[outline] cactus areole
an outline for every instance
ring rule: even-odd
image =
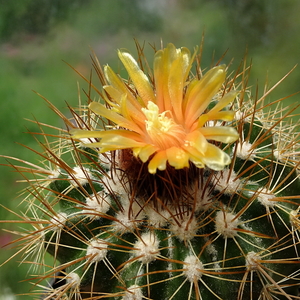
[[[128,75],[123,78],[106,65],[103,69],[97,59],[93,58],[93,64],[101,83],[101,88],[85,79],[98,98],[87,92],[88,102],[77,109],[71,108],[72,120],[61,115],[69,130],[62,130],[56,144],[47,144],[41,156],[44,160],[42,166],[16,167],[22,172],[29,171],[37,176],[32,181],[26,222],[32,225],[32,231],[22,236],[24,256],[45,268],[44,275],[37,275],[37,293],[42,279],[54,280],[55,284],[42,290],[43,299],[193,300],[232,300],[297,299],[300,282],[299,248],[299,198],[300,191],[299,168],[299,134],[287,119],[292,108],[270,110],[264,101],[266,93],[260,98],[253,100],[247,87],[248,69],[227,76],[227,67],[221,64],[202,71],[199,65],[200,57],[196,49],[193,54],[186,48],[177,48],[171,43],[155,52],[152,69],[145,61],[141,47],[137,45],[139,59],[135,59],[127,50],[119,50],[118,55]],[[52,268],[43,261],[47,251],[54,257]]]

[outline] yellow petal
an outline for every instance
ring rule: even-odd
[[[134,140],[139,143],[140,143],[144,142],[141,140],[141,135],[135,132],[126,130],[119,129],[117,130],[87,130],[75,129],[70,131],[70,133],[74,139],[91,138],[95,138],[108,139],[113,138],[116,136],[120,136],[125,137],[129,139]]]
[[[167,71],[169,76],[165,82],[165,97],[169,102],[166,106],[165,102],[165,110],[173,110],[175,118],[178,123],[182,123],[183,121],[182,103],[183,99],[183,90],[187,76],[191,67],[191,56],[190,51],[186,48],[176,49],[173,44],[169,44],[167,49],[165,51],[168,56],[167,58],[169,62]]]
[[[195,79],[193,79],[187,84],[186,91],[183,101],[183,110],[186,111],[186,109],[187,103],[190,101],[188,101],[191,97],[190,98],[191,93],[197,85],[199,82],[199,80]]]
[[[196,130],[202,128],[206,122],[216,120],[228,121],[227,122],[234,120],[235,112],[231,111],[220,111],[212,114],[203,114],[199,117],[197,122],[194,123],[191,127],[191,131],[194,130]]]
[[[165,170],[166,168],[166,166],[167,156],[165,151],[159,151],[161,152],[157,152],[151,160],[148,165],[148,169],[149,173],[154,174],[155,174],[157,169],[161,170]]]
[[[89,109],[90,109],[95,113],[98,115],[103,117],[111,121],[119,126],[124,127],[130,130],[138,132],[141,132],[141,130],[139,126],[138,126],[133,122],[131,122],[119,114],[111,110],[110,110],[103,105],[98,102],[91,102],[89,105]]]
[[[174,45],[170,43],[164,50],[160,50],[156,52],[154,59],[154,74],[157,104],[161,112],[168,110],[172,110],[175,106],[178,111],[181,106],[181,103],[178,101],[182,102],[182,90],[185,81],[189,73],[192,64],[191,59],[190,51],[186,48],[176,49]],[[179,109],[173,102],[176,101],[176,104],[179,103]],[[181,92],[179,98],[178,96],[179,91]],[[178,112],[174,113],[178,116]],[[177,81],[180,85],[178,87]]]
[[[233,120],[235,115],[235,112],[233,111],[218,111],[220,112],[210,113],[210,111],[207,115],[209,120],[220,120],[228,122]],[[201,116],[202,118],[202,115]]]
[[[134,155],[139,157],[141,160],[141,161],[145,163],[153,153],[155,153],[158,149],[158,148],[152,145],[149,144],[141,148],[137,148],[133,149],[133,151]]]
[[[120,51],[118,51],[118,53],[119,57],[127,71],[134,85],[143,101],[145,106],[146,106],[149,101],[151,101],[155,103],[155,98],[153,89],[147,77],[143,72],[138,65],[136,61],[131,55],[131,54],[124,50]]]
[[[215,113],[221,110],[225,107],[231,102],[232,102],[237,95],[238,95],[238,91],[231,91],[226,94],[225,95],[225,96],[221,98],[217,104],[208,112],[208,115]]]
[[[186,81],[193,63],[195,57],[198,49],[196,46],[193,56],[191,58],[191,54],[189,49],[185,47],[180,48],[181,52],[180,54],[182,58],[183,67],[183,71],[184,77],[183,76],[184,81]]]
[[[160,50],[155,53],[154,60],[154,64],[153,68],[155,84],[156,96],[156,103],[159,108],[161,112],[165,111],[164,102],[164,85],[166,81],[167,83],[167,73],[164,69],[164,50]]]
[[[218,171],[223,170],[226,166],[230,164],[231,160],[228,154],[223,151],[214,145],[210,144],[208,144],[207,150],[205,154],[202,158],[202,159],[206,166],[213,170]]]
[[[156,104],[158,105],[160,113],[161,112],[171,109],[170,103],[170,99],[168,83],[169,72],[172,61],[175,59],[176,53],[176,47],[172,44],[168,44],[164,50],[160,50],[155,54],[154,63],[154,74],[156,93]]]
[[[111,134],[110,136],[103,137],[100,143],[101,152],[105,152],[119,149],[123,149],[141,147],[145,145],[144,143],[136,141],[135,139],[131,139],[131,138],[119,135],[115,135]]]
[[[187,152],[186,152],[181,148],[175,147],[171,147],[166,150],[167,159],[170,165],[176,168],[177,169],[181,169],[185,167],[189,167],[189,156]]]
[[[239,135],[235,128],[222,126],[216,127],[218,126],[213,126],[215,127],[204,127],[198,130],[205,136],[206,139],[211,140],[217,141],[225,143],[231,143],[236,141],[239,137]]]
[[[115,106],[117,105],[115,103],[119,104],[121,98],[124,93],[123,91],[123,93],[119,90],[114,87],[115,86],[109,85],[105,85],[107,86],[103,86],[103,88],[110,97],[115,102],[113,102],[108,99],[109,104]],[[111,104],[112,103],[114,104]]]
[[[207,107],[211,100],[213,96],[217,93],[225,79],[226,74],[224,66],[219,66],[213,68],[206,73],[194,86],[190,92],[187,101],[185,112],[185,118],[189,127],[194,122],[203,112]]]
[[[198,152],[203,155],[206,152],[208,144],[207,140],[204,136],[200,131],[194,131],[187,135],[184,148],[185,147],[191,147],[197,149]]]
[[[192,125],[194,126],[191,126],[191,130],[193,130],[203,127],[206,122],[209,121],[208,115],[207,114],[203,114],[197,119],[199,120]]]
[[[170,102],[168,106],[173,109],[175,120],[179,123],[183,123],[183,119],[182,102],[183,98],[184,76],[184,64],[183,59],[182,57],[178,57],[172,64],[169,75],[168,82],[167,81]]]
[[[121,115],[125,117],[126,119],[132,121],[130,122],[135,124],[140,128],[144,128],[145,126],[145,117],[141,110],[141,107],[139,110],[134,107],[128,100],[126,94],[125,94],[121,97],[120,106],[120,111]]]
[[[184,148],[186,152],[187,152],[189,156],[189,160],[197,167],[200,168],[204,168],[205,166],[205,165],[202,159],[203,158],[203,154],[202,154],[194,147],[189,146]]]
[[[105,66],[104,69],[104,73],[107,80],[109,84],[121,94],[121,95],[126,94],[128,99],[132,105],[136,105],[137,110],[140,106],[140,105],[136,100],[136,99],[133,95],[129,90],[122,79],[116,74],[114,72],[109,66]]]

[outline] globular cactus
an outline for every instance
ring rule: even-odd
[[[299,255],[299,203],[300,199],[299,160],[299,134],[287,117],[291,112],[278,106],[270,111],[264,100],[269,91],[254,101],[247,86],[248,68],[228,76],[225,65],[217,65],[205,72],[199,67],[200,57],[195,50],[193,56],[187,48],[176,49],[171,43],[166,48],[155,52],[153,70],[150,71],[139,46],[139,63],[125,50],[118,51],[119,57],[128,73],[129,79],[123,79],[107,66],[103,69],[95,57],[93,61],[102,89],[89,81],[88,106],[81,105],[78,110],[71,108],[72,118],[68,119],[58,112],[68,127],[57,138],[58,144],[45,143],[42,166],[14,166],[21,172],[29,172],[35,175],[31,185],[26,221],[34,228],[21,238],[23,250],[26,260],[32,259],[36,265],[44,265],[44,274],[38,276],[37,287],[45,279],[53,278],[53,284],[42,289],[43,299],[99,299],[140,300],[144,299],[163,300],[213,300],[298,299],[300,274]],[[53,267],[49,267],[44,261],[46,251],[53,256]],[[99,99],[92,100],[91,89],[99,95]]]

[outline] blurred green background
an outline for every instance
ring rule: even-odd
[[[66,103],[76,106],[78,97],[77,82],[83,87],[87,85],[62,61],[65,61],[88,77],[91,69],[90,53],[93,48],[103,65],[108,63],[118,69],[117,48],[127,48],[135,54],[134,38],[146,46],[146,54],[153,53],[147,43],[160,47],[161,40],[166,44],[172,41],[177,47],[184,46],[191,48],[200,44],[203,31],[205,38],[202,66],[209,67],[213,56],[217,60],[224,52],[228,51],[223,61],[228,64],[234,57],[233,67],[240,63],[247,49],[248,58],[253,64],[250,83],[254,89],[259,85],[258,93],[262,95],[266,78],[270,86],[274,84],[299,62],[300,28],[300,2],[292,0],[137,0],[31,0],[14,1],[0,0],[0,119],[1,137],[0,154],[18,157],[36,163],[38,156],[15,143],[19,143],[37,149],[37,143],[27,131],[38,131],[38,126],[24,119],[36,119],[42,122],[58,126],[62,125],[58,117],[50,111],[45,102],[31,90],[37,91],[67,114]],[[32,299],[32,296],[21,295],[13,297],[13,294],[27,293],[31,287],[31,283],[19,281],[30,278],[27,265],[18,265],[22,257],[17,256],[0,268],[0,300]],[[1,167],[0,177],[1,204],[19,213],[23,209],[16,194],[25,186],[14,182],[21,176],[6,167]],[[289,95],[300,90],[300,66],[269,97],[270,101]],[[1,229],[0,234],[0,245],[4,245],[16,237]],[[0,248],[1,263],[13,254],[17,249]],[[0,219],[18,219],[14,215],[0,207]],[[13,225],[0,223],[2,229],[17,230],[22,224]],[[299,95],[288,99],[285,104],[299,103]],[[7,163],[2,157],[0,163]]]

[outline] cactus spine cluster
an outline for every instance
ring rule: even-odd
[[[289,111],[277,108],[269,112],[263,98],[252,100],[246,85],[248,75],[246,70],[225,79],[209,99],[209,103],[201,115],[208,116],[230,91],[234,91],[223,110],[218,111],[218,117],[201,121],[204,129],[223,126],[228,129],[228,137],[238,133],[235,143],[231,138],[227,141],[216,137],[212,143],[214,147],[221,149],[226,162],[220,169],[220,163],[210,163],[204,151],[203,166],[189,153],[188,167],[185,162],[181,167],[170,157],[154,170],[149,167],[152,154],[144,160],[134,146],[122,147],[111,140],[105,142],[105,136],[95,136],[95,129],[109,128],[100,132],[112,130],[126,138],[119,130],[125,123],[112,122],[114,115],[105,116],[91,106],[83,106],[77,111],[71,108],[73,119],[68,119],[60,114],[69,130],[63,130],[55,145],[46,144],[40,155],[43,159],[41,166],[15,166],[21,172],[31,172],[36,176],[31,183],[26,220],[33,228],[21,238],[25,261],[31,259],[35,265],[44,266],[44,274],[37,276],[36,294],[42,294],[42,299],[66,299],[171,300],[214,299],[223,300],[234,299],[241,300],[298,299],[300,274],[299,261],[299,203],[300,199],[299,160],[299,135],[292,123],[287,121]],[[89,84],[110,106],[112,111],[116,111],[112,99],[122,88],[110,69],[103,71],[95,58],[94,66],[105,90],[101,91],[93,84]],[[132,81],[125,81],[124,85],[138,100],[143,91],[134,85],[134,76],[143,69],[140,65],[130,76]],[[182,91],[188,95],[187,83],[196,85],[205,73],[197,66],[197,74],[186,76]],[[47,251],[53,256],[53,265],[50,269],[43,259]],[[151,118],[147,114],[153,113],[150,106],[144,105],[143,112],[148,118],[147,129]],[[52,278],[52,284],[39,290],[42,280]],[[162,123],[169,115],[160,113],[157,120]],[[123,107],[123,117],[131,108]],[[73,128],[85,129],[86,134],[79,132]],[[216,132],[226,134],[226,129]]]

